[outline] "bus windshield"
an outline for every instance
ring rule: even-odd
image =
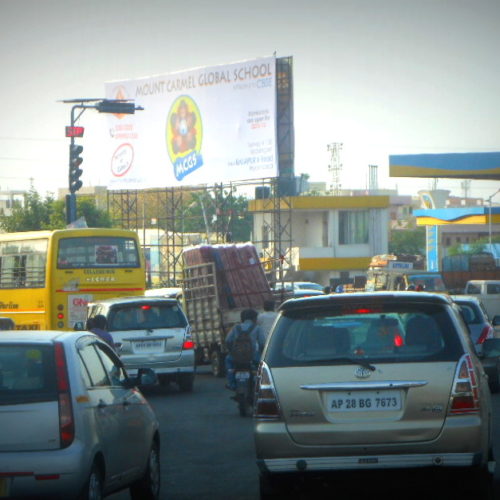
[[[57,268],[62,269],[93,268],[111,267],[130,268],[136,268],[140,267],[140,262],[138,249],[135,241],[131,238],[94,236],[96,237],[80,237],[64,238],[59,241],[57,260]]]

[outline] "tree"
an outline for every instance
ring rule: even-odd
[[[489,243],[489,237],[484,237],[464,246],[462,243],[457,243],[451,246],[447,250],[447,255],[472,255],[482,253],[489,250],[487,250]],[[500,243],[500,235],[492,236],[492,243]]]
[[[426,240],[426,232],[424,227],[417,227],[406,230],[391,230],[389,237],[389,252],[396,254],[409,254],[414,255],[421,254],[419,255],[425,254]]]
[[[248,211],[248,200],[243,196],[234,196],[229,192],[207,192],[203,191],[198,193],[192,193],[181,209],[183,215],[176,222],[176,230],[180,232],[212,233],[225,234],[228,241],[243,242],[250,240],[252,229],[252,216]]]
[[[54,201],[51,195],[47,194],[44,200],[32,186],[25,196],[24,206],[18,205],[14,206],[11,215],[0,215],[0,227],[7,232],[11,232],[37,230],[50,229],[50,221],[53,214],[53,207]]]
[[[32,186],[29,191],[25,196],[24,206],[21,205],[13,207],[11,215],[0,215],[0,228],[7,232],[13,232],[46,230],[61,229],[66,227],[65,206],[64,201],[54,200],[51,194],[47,194],[44,199]],[[97,209],[91,197],[77,197],[77,205],[78,215],[85,217],[88,227],[112,227],[112,222],[110,217],[107,212]]]

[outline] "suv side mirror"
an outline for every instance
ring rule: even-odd
[[[492,321],[492,325],[495,326],[500,326],[500,315],[497,315],[493,317]]]
[[[482,345],[482,356],[485,357],[499,357],[500,355],[500,338],[495,338],[491,339],[486,339]]]
[[[84,322],[79,321],[74,324],[74,330],[77,331],[83,331],[85,330],[85,326]]]

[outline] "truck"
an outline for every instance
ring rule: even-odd
[[[240,314],[242,310],[249,308],[262,312],[264,300],[273,300],[273,295],[254,245],[250,243],[242,244],[202,245],[185,249],[182,254],[183,264],[183,274],[182,283],[184,307],[189,321],[193,338],[195,342],[196,364],[210,364],[213,375],[221,378],[225,373],[225,358],[227,351],[225,340],[232,327],[240,321]]]
[[[446,290],[442,275],[438,272],[430,272],[424,270],[424,257],[419,255],[397,254],[373,255],[367,271],[367,279],[364,291],[396,290],[419,289],[428,291],[445,292]]]
[[[468,281],[477,280],[496,280],[500,279],[500,268],[496,266],[496,262],[492,254],[487,252],[481,252],[474,254],[460,254],[443,257],[441,261],[442,273],[445,284],[450,292],[456,294],[463,294]]]

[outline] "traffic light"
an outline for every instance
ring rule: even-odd
[[[80,166],[83,160],[80,156],[83,150],[83,146],[74,144],[70,144],[70,149],[69,176],[69,187],[70,193],[74,193],[79,190],[82,186],[82,182],[80,178],[83,172]]]

